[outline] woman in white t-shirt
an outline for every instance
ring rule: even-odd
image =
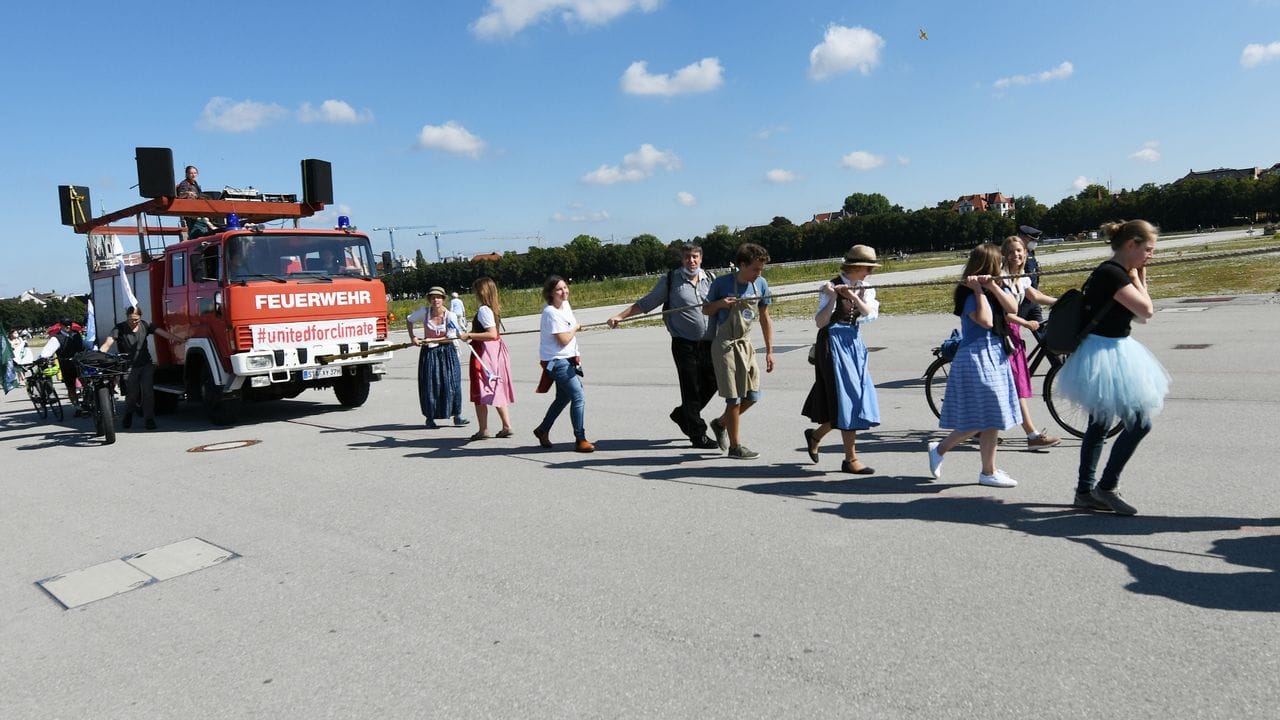
[[[421,307],[406,318],[410,342],[421,348],[418,365],[418,389],[421,411],[425,418],[426,427],[432,429],[439,427],[435,421],[452,417],[454,425],[463,426],[469,423],[462,415],[462,399],[458,355],[451,339],[458,337],[462,329],[458,324],[458,318],[444,307],[445,291],[437,286],[429,289],[428,294],[430,305]],[[420,330],[415,334],[415,326],[420,326]]]
[[[1022,415],[1022,427],[1026,433],[1028,448],[1048,448],[1060,443],[1061,439],[1036,430],[1034,422],[1029,415],[1028,399],[1033,396],[1025,346],[1020,329],[1026,326],[1033,334],[1040,329],[1041,322],[1022,318],[1016,313],[1004,315],[1009,329],[1008,337],[1014,350],[1009,359],[1009,367],[1014,379]],[[1024,300],[1041,305],[1053,305],[1057,300],[1033,287],[1031,277],[1023,275],[1027,257],[1027,249],[1021,236],[1006,237],[1001,246],[1005,275],[1022,277],[1005,278],[1002,283],[1003,289],[1014,296],[1016,302],[1021,309]]]
[[[543,368],[543,375],[536,392],[546,392],[554,382],[556,394],[542,421],[533,431],[542,448],[553,447],[549,437],[550,428],[566,406],[570,406],[570,415],[576,440],[575,447],[576,452],[590,453],[595,446],[585,438],[585,401],[581,380],[581,370],[576,336],[581,328],[568,301],[569,289],[567,282],[561,276],[551,275],[543,286],[544,306],[540,322],[539,358]]]

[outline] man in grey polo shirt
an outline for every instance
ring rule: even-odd
[[[681,402],[669,415],[697,449],[718,449],[717,442],[706,434],[707,426],[701,416],[701,411],[716,393],[715,375],[711,359],[711,344],[714,328],[700,306],[705,302],[713,277],[701,269],[702,251],[698,244],[688,243],[681,248],[682,260],[681,267],[673,269],[662,277],[648,294],[608,321],[610,327],[615,328],[626,318],[651,311],[661,305],[668,309],[686,308],[666,315],[664,319],[671,338],[671,350],[680,386]]]

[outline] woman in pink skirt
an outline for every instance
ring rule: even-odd
[[[501,306],[496,284],[492,278],[482,277],[474,281],[472,289],[480,305],[473,319],[471,332],[461,334],[461,339],[470,341],[473,353],[470,363],[470,397],[475,406],[478,430],[470,439],[481,440],[490,438],[487,432],[487,410],[490,405],[495,408],[503,426],[495,437],[506,438],[513,434],[507,406],[514,402],[514,397],[508,349],[499,332],[501,321]]]
[[[1060,444],[1060,438],[1037,431],[1034,421],[1030,418],[1027,400],[1033,396],[1030,375],[1021,328],[1026,326],[1033,334],[1040,329],[1040,322],[1033,320],[1025,320],[1017,312],[1005,315],[1009,329],[1008,337],[1014,350],[1009,359],[1009,366],[1014,379],[1022,415],[1022,427],[1026,433],[1028,448],[1047,448]],[[1030,276],[1023,275],[1028,252],[1021,236],[1009,236],[1002,242],[1001,249],[1005,276],[1015,276],[1003,279],[1003,290],[1013,295],[1019,307],[1023,307],[1024,301],[1052,306],[1057,300],[1033,287]]]

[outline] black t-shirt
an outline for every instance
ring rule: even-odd
[[[148,335],[154,334],[156,328],[149,322],[141,320],[137,331],[131,330],[127,321],[117,324],[110,334],[118,348],[118,352],[122,356],[130,358],[132,367],[141,367],[153,363],[146,341]]]
[[[1097,267],[1091,274],[1087,282],[1084,294],[1085,298],[1086,316],[1091,319],[1122,288],[1132,283],[1127,272],[1123,266],[1113,260],[1108,260]],[[1129,336],[1134,314],[1121,303],[1115,301],[1091,332],[1096,335],[1115,338]]]

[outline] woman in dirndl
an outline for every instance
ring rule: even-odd
[[[1145,267],[1154,254],[1158,230],[1143,219],[1102,225],[1101,232],[1108,239],[1114,255],[1093,270],[1083,290],[1087,316],[1099,320],[1057,373],[1056,390],[1089,413],[1089,424],[1082,443],[1074,505],[1080,508],[1112,511],[1120,515],[1136,515],[1137,509],[1122,498],[1117,490],[1121,473],[1144,437],[1150,432],[1152,419],[1161,412],[1170,381],[1167,371],[1147,348],[1130,336],[1132,320],[1144,323],[1155,314],[1148,288]],[[1117,437],[1101,476],[1095,481],[1095,473],[1108,430],[1119,418],[1125,427]]]
[[[1001,259],[999,247],[991,243],[983,243],[972,250],[953,295],[953,313],[961,317],[961,343],[951,364],[938,426],[953,430],[944,440],[928,444],[930,472],[935,479],[941,476],[943,456],[956,446],[978,434],[982,469],[978,477],[979,484],[1004,488],[1016,486],[1017,482],[995,464],[998,433],[1023,422],[1004,341],[1007,330],[1005,316],[1016,313],[1017,308],[1012,296],[1001,289],[999,282]]]
[[[1014,380],[1023,419],[1022,424],[1029,448],[1048,448],[1060,444],[1060,438],[1038,431],[1030,415],[1027,401],[1033,394],[1025,344],[1021,332],[1023,326],[1035,334],[1041,327],[1040,321],[1025,319],[1017,312],[1005,315],[1008,325],[1008,338],[1013,351],[1009,358],[1009,364]],[[1004,290],[1013,295],[1020,311],[1026,302],[1033,303],[1032,307],[1040,305],[1052,306],[1057,300],[1033,287],[1031,276],[1025,272],[1028,253],[1023,237],[1016,235],[1006,238],[1001,245],[1005,276],[1002,282]]]
[[[879,304],[867,278],[875,267],[879,267],[874,249],[865,245],[854,245],[844,257],[839,275],[820,288],[815,321],[819,328],[814,353],[814,381],[801,413],[819,426],[815,429],[806,429],[804,435],[809,458],[816,463],[822,438],[834,428],[841,431],[844,453],[841,472],[863,475],[873,474],[875,470],[858,460],[855,446],[856,432],[880,425],[878,401],[874,384],[867,368],[868,352],[861,335],[861,326],[878,318]]]
[[[495,435],[499,438],[509,438],[513,433],[507,406],[515,402],[507,344],[500,335],[501,315],[501,304],[495,280],[487,276],[475,279],[472,290],[480,305],[474,317],[470,332],[461,334],[461,339],[471,342],[471,357],[469,365],[470,399],[475,408],[479,430],[469,438],[474,441],[488,439],[488,407],[494,407],[501,422],[501,428]]]
[[[406,321],[410,342],[421,348],[418,363],[418,391],[421,411],[427,428],[434,429],[439,427],[435,420],[452,418],[455,426],[464,426],[470,422],[461,415],[462,404],[458,355],[451,341],[460,334],[457,317],[444,307],[445,291],[439,286],[428,289],[429,306],[423,306],[409,315]],[[420,333],[415,333],[415,325],[421,325]]]

